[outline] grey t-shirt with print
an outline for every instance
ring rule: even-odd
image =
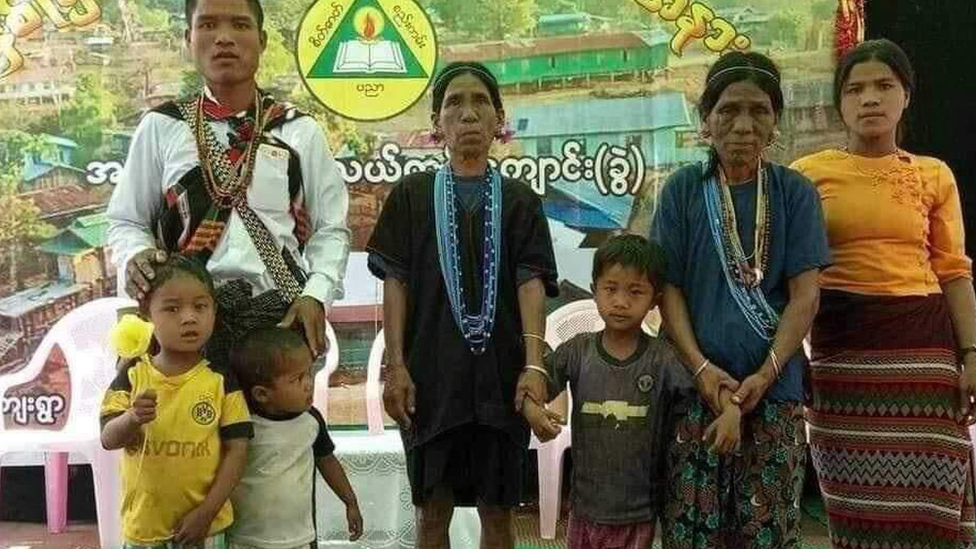
[[[672,405],[679,399],[688,396],[693,389],[691,378],[681,364],[673,347],[663,339],[643,334],[636,351],[630,358],[620,361],[611,356],[602,345],[602,332],[580,334],[561,345],[549,358],[547,365],[552,375],[551,395],[555,395],[568,384],[572,398],[571,425],[573,469],[572,478],[572,510],[575,515],[595,523],[624,524],[656,520],[660,496],[664,494],[664,464],[673,426]]]

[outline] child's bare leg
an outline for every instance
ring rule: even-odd
[[[449,487],[443,485],[434,489],[427,501],[421,506],[416,507],[417,529],[417,549],[450,549],[449,528],[453,514],[454,506],[453,493]]]
[[[487,505],[479,502],[477,507],[481,523],[481,536],[480,549],[514,549],[514,535],[511,508]]]

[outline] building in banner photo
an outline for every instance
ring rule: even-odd
[[[583,157],[587,156],[601,146],[611,146],[633,151],[647,169],[644,183],[657,183],[662,178],[654,176],[667,173],[682,165],[702,159],[706,150],[696,143],[687,146],[678,137],[684,133],[697,131],[698,123],[691,106],[683,94],[678,92],[666,92],[646,96],[612,99],[589,98],[517,109],[512,112],[512,120],[524,154],[536,157],[561,156],[567,145],[575,145]],[[603,192],[590,181],[582,180],[574,182],[563,179],[552,182],[544,205],[548,217],[583,233],[617,232],[629,228],[637,197],[648,193],[656,201],[657,186],[643,187],[637,194],[627,193],[621,196]],[[647,116],[636,116],[632,113],[647,113]],[[597,243],[586,241],[583,246]]]
[[[644,79],[667,66],[669,55],[669,36],[662,32],[644,31],[558,36],[519,40],[477,43],[443,46],[441,65],[457,60],[469,60],[482,62],[493,72],[502,86],[512,86],[517,94],[524,87],[539,89],[552,84],[571,84],[577,81],[588,84],[597,78],[613,81],[619,77]]]

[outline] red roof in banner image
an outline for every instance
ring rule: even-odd
[[[500,41],[442,46],[445,61],[465,60],[481,62],[513,58],[532,57],[584,51],[646,47],[647,43],[637,34],[630,31],[617,33],[546,37],[547,38]]]
[[[41,211],[43,219],[47,219],[76,213],[80,214],[90,212],[103,206],[106,202],[106,197],[92,189],[82,187],[74,185],[66,185],[58,187],[33,191],[21,194],[19,197],[32,200]]]

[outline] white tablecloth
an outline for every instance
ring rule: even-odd
[[[358,432],[334,432],[332,438],[336,445],[336,455],[345,470],[356,493],[364,519],[364,535],[358,542],[349,542],[344,506],[327,486],[320,475],[316,475],[317,523],[320,547],[350,547],[395,549],[416,547],[415,519],[401,439],[397,431],[386,431],[383,435],[373,436]],[[475,508],[457,508],[454,513],[450,533],[452,549],[477,549],[480,541],[480,522]]]

